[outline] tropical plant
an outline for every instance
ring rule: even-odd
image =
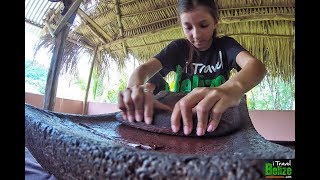
[[[284,81],[279,78],[270,79],[267,75],[266,78],[258,85],[247,93],[248,105],[248,109],[271,110],[293,110],[294,108],[295,96],[294,97],[295,86],[295,82],[293,81],[289,83]]]
[[[48,70],[44,67],[40,65],[35,61],[29,60],[25,60],[25,83],[32,85],[38,88],[38,91],[43,94],[45,93],[46,80],[47,78]]]
[[[117,100],[118,96],[118,93],[122,90],[126,88],[127,84],[127,78],[125,77],[123,78],[121,78],[118,83],[114,86],[114,88],[107,91],[107,102],[112,103],[117,103],[118,99]]]

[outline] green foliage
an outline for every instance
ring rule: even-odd
[[[279,79],[275,79],[271,80],[267,76],[261,83],[247,93],[247,97],[248,109],[253,110],[294,110],[294,103],[295,99],[294,94],[295,86],[294,82],[290,83],[287,83]],[[122,90],[126,88],[127,84],[127,79],[124,75],[123,78],[110,89],[108,88],[106,95],[106,102],[111,103],[117,103],[118,93]]]
[[[117,103],[117,94],[118,92],[112,89],[112,90],[107,91],[107,102],[112,103]]]
[[[75,83],[76,84],[80,87],[81,90],[85,91],[86,90],[87,82],[85,80],[81,79],[80,80],[78,76]]]
[[[108,89],[107,96],[107,102],[112,103],[117,103],[118,98],[118,94],[119,92],[127,87],[127,78],[123,78],[119,80],[119,82],[115,85],[113,89],[109,90]]]
[[[270,79],[267,75],[263,81],[254,88],[247,93],[247,97],[248,109],[253,110],[294,110],[295,97],[294,96],[295,86],[295,82],[289,83],[284,82],[280,79]],[[108,85],[109,84],[104,84],[104,79],[103,75],[99,77],[94,70],[92,77],[91,90],[94,100],[101,99],[105,102],[112,103],[117,103],[118,93],[127,87],[128,77],[125,73],[120,76],[122,77],[117,83]],[[43,94],[45,93],[45,89],[48,72],[46,68],[33,61],[27,60],[25,62],[25,82],[38,88],[38,91]],[[77,78],[76,83],[80,89],[86,91],[87,81],[82,79]]]
[[[248,105],[248,109],[250,109],[255,110],[253,109],[262,110],[293,110],[294,108],[295,97],[294,96],[295,85],[294,82],[290,83],[287,83],[279,79],[275,79],[271,80],[267,76],[261,83],[247,93]]]
[[[43,94],[45,93],[45,89],[48,72],[48,70],[34,61],[28,60],[26,60],[25,63],[25,83],[32,85],[33,85],[38,88],[39,92]]]
[[[98,97],[102,95],[104,90],[104,86],[103,83],[104,77],[97,74],[96,69],[94,69],[92,76],[92,88],[93,98],[94,100]]]
[[[93,95],[93,99],[97,98],[96,97],[97,92],[98,80],[96,79],[91,80],[93,81],[93,88],[92,86],[93,92],[92,90]]]
[[[127,79],[120,79],[120,82],[118,84],[119,88],[118,86],[118,92],[124,90],[127,86]]]

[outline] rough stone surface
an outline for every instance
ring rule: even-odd
[[[239,107],[241,116],[241,120],[244,124],[239,129],[217,137],[197,137],[177,136],[166,134],[153,133],[148,131],[132,128],[117,121],[116,116],[119,112],[102,115],[79,115],[58,113],[42,110],[27,104],[25,106],[25,141],[28,148],[40,164],[48,171],[52,173],[59,179],[158,179],[264,179],[264,165],[265,159],[295,159],[295,150],[266,140],[256,132],[251,122],[245,103],[240,103]]]

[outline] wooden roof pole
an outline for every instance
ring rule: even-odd
[[[88,112],[87,105],[87,101],[90,87],[92,74],[93,72],[94,62],[95,64],[97,54],[98,46],[96,46],[94,50],[94,53],[90,69],[88,81],[87,85],[86,90],[85,98],[83,106],[83,111],[82,111],[84,115],[85,113],[85,116]]]
[[[103,39],[103,41],[106,45],[107,43],[108,42],[104,39],[110,40],[108,41],[113,41],[112,37],[108,34],[93,20],[83,11],[79,8],[78,11],[78,13],[83,20],[87,22],[89,26],[93,31],[99,38]]]
[[[54,35],[57,36],[61,30],[67,23],[71,24],[73,23],[73,21],[70,23],[70,17],[73,16],[74,16],[74,14],[79,7],[82,1],[83,0],[74,0],[73,4],[71,5],[66,13],[61,20],[54,32]]]
[[[68,36],[67,40],[72,43],[78,45],[82,47],[84,47],[91,50],[95,50],[94,49],[93,47],[86,44],[80,42],[76,40],[72,39],[69,37]]]
[[[114,0],[115,5],[115,9],[117,17],[117,21],[118,25],[121,38],[124,38],[123,27],[121,19],[121,12],[119,2],[119,0]],[[125,44],[125,40],[123,40],[122,44],[123,50],[126,56],[128,53],[127,48]]]
[[[76,14],[76,10],[79,6],[80,5],[79,1],[81,2],[82,0],[76,0],[71,7],[73,7],[72,9],[70,8],[66,14],[70,17],[67,21],[61,22],[65,25],[58,31],[56,31],[57,33],[54,44],[54,48],[52,57],[47,79],[44,98],[43,103],[43,109],[52,111],[54,110],[55,100],[58,82],[61,65],[65,43],[66,40],[68,36],[70,28],[71,27],[66,24],[72,24],[75,18]],[[74,9],[74,4],[78,4],[79,5],[75,8]],[[70,11],[74,11],[71,14],[70,16]]]
[[[103,49],[107,48],[112,45],[115,44],[119,43],[123,41],[131,40],[138,37],[141,38],[143,38],[159,32],[165,30],[167,30],[173,28],[177,29],[181,29],[181,25],[180,27],[179,24],[175,24],[177,25],[166,26],[168,27],[159,28],[155,30],[151,31],[147,33],[135,35],[134,37],[125,37],[121,39],[116,40],[111,43],[99,46],[99,50],[103,50]]]

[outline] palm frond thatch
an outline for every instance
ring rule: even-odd
[[[155,55],[169,43],[175,39],[185,37],[178,21],[178,16],[176,6],[177,0],[96,0],[88,0],[80,6],[80,9],[86,13],[99,27],[94,27],[84,20],[83,17],[79,17],[80,23],[71,25],[72,30],[69,34],[69,39],[71,39],[65,49],[64,63],[76,63],[79,52],[84,48],[88,49],[92,53],[92,48],[98,46],[98,53],[102,59],[96,62],[95,65],[100,71],[110,72],[104,69],[110,67],[106,64],[113,60],[117,63],[120,69],[124,67],[128,56],[131,55],[141,63],[145,62],[151,57]],[[217,0],[219,8],[219,20],[218,36],[228,35],[234,38],[255,56],[265,64],[271,77],[279,77],[286,81],[290,81],[294,78],[295,72],[294,62],[295,10],[295,0],[270,0],[266,1],[258,0]],[[43,36],[41,45],[53,44],[53,40],[48,36]],[[55,28],[58,23],[57,18],[62,18],[57,15],[49,23],[51,27]],[[102,34],[98,32],[96,28],[101,28],[112,40],[107,38]],[[75,65],[64,65],[68,69]],[[80,42],[84,46],[74,43],[76,41]]]

